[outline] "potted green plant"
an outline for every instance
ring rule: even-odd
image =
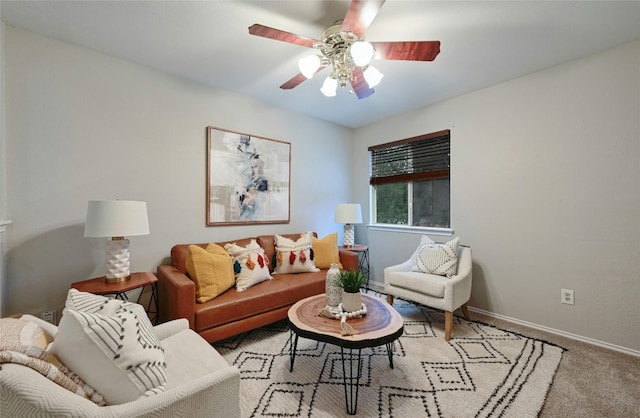
[[[342,270],[338,278],[338,284],[342,289],[342,307],[345,312],[351,312],[359,310],[362,305],[360,289],[365,284],[365,277],[362,272],[355,270]]]

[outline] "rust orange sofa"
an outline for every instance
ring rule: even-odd
[[[288,309],[296,302],[306,297],[325,292],[325,281],[327,269],[321,269],[317,272],[311,272],[284,274],[273,274],[273,279],[259,283],[241,292],[236,291],[235,286],[206,303],[197,303],[195,283],[187,275],[186,264],[190,244],[177,244],[171,250],[171,265],[165,264],[160,265],[157,270],[159,307],[159,317],[161,322],[179,318],[187,318],[189,327],[211,343],[287,318]],[[274,235],[261,235],[241,239],[215,243],[221,246],[231,242],[244,247],[253,239],[263,248],[268,259],[272,261],[276,252]],[[347,251],[339,251],[340,262],[344,269],[358,269],[358,253]],[[301,234],[282,234],[282,236],[295,240]],[[199,247],[206,248],[209,243],[198,243]],[[274,263],[270,263],[269,270],[273,273]]]

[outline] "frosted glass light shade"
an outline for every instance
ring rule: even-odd
[[[371,61],[373,57],[374,53],[374,49],[371,43],[363,41],[357,41],[351,45],[350,49],[350,53],[353,59],[353,62],[358,66],[362,67],[368,65]]]
[[[337,87],[338,83],[336,79],[329,77],[327,77],[324,82],[322,88],[320,89],[323,94],[328,97],[334,97],[336,94]]]
[[[378,85],[382,79],[384,75],[380,72],[374,67],[373,66],[369,66],[363,73],[365,80],[369,86],[371,88],[372,88]]]
[[[320,58],[316,55],[313,55],[302,58],[298,61],[298,65],[301,73],[308,79],[312,78],[320,66],[321,62]]]

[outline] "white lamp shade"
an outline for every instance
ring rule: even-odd
[[[321,89],[321,91],[324,95],[328,97],[332,97],[336,95],[336,92],[338,83],[336,79],[329,77],[328,76],[325,80]]]
[[[373,57],[374,53],[374,49],[372,44],[368,42],[364,41],[357,41],[351,45],[350,49],[350,53],[353,59],[353,62],[358,66],[362,67],[368,65],[371,61]]]
[[[312,78],[320,66],[321,62],[320,58],[316,55],[312,55],[300,59],[298,63],[300,71],[304,76],[308,79]]]
[[[365,80],[370,88],[372,88],[378,85],[382,79],[383,78],[383,74],[374,67],[373,66],[369,66],[363,73]]]
[[[353,203],[349,203],[345,204],[339,204],[336,206],[335,217],[335,222],[345,224],[357,224],[362,223],[361,205]]]
[[[84,237],[119,237],[145,235],[149,234],[149,228],[146,202],[119,200],[108,200],[104,201],[89,201],[88,205],[86,222],[84,232]]]

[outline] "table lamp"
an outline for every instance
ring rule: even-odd
[[[350,203],[338,204],[335,211],[335,222],[344,224],[344,247],[353,247],[355,242],[354,224],[358,223],[362,223],[361,206],[360,204]]]
[[[106,283],[112,283],[122,282],[130,279],[130,264],[129,241],[125,236],[136,236],[149,234],[149,228],[146,202],[119,200],[107,200],[103,201],[89,201],[88,205],[86,222],[84,232],[84,237],[112,237],[106,243]]]

